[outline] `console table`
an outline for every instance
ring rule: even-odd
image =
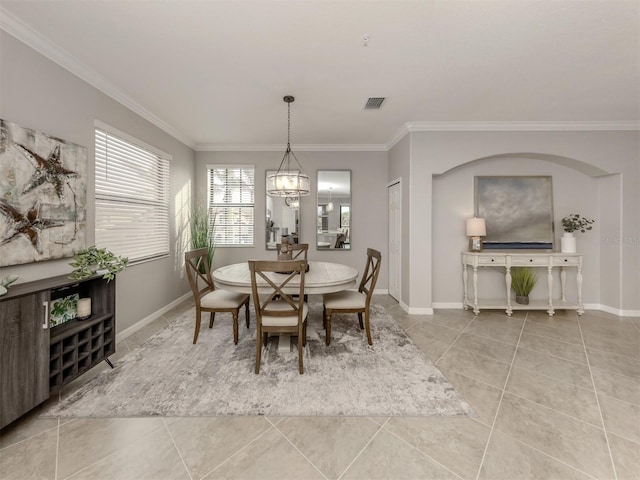
[[[491,251],[487,252],[462,252],[463,281],[464,291],[463,305],[465,310],[471,307],[476,315],[483,309],[506,309],[506,315],[511,316],[514,310],[546,310],[549,316],[553,316],[556,309],[576,310],[578,315],[582,315],[584,311],[582,300],[582,270],[583,258],[581,254],[573,253],[538,252],[522,251]],[[547,274],[548,300],[531,300],[527,306],[511,302],[511,267],[528,267],[546,269]],[[500,267],[504,268],[505,277],[506,294],[504,298],[496,299],[478,299],[479,268]],[[566,274],[567,268],[576,268],[577,298],[575,302],[567,301],[565,294]],[[559,269],[560,273],[561,296],[558,300],[553,298],[553,268]],[[472,277],[473,297],[469,299],[468,290],[468,269],[472,269]]]

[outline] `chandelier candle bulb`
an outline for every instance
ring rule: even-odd
[[[80,298],[77,303],[77,319],[82,320],[89,318],[91,315],[91,298]]]

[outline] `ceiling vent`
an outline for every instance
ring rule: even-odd
[[[385,97],[369,97],[367,101],[365,106],[364,109],[380,109],[382,105],[385,100]]]

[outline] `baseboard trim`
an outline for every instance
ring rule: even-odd
[[[400,307],[407,313],[411,315],[415,314],[416,315],[433,315],[433,308],[425,307],[411,307],[407,305],[404,302],[400,301],[399,302]]]
[[[375,289],[373,293],[375,295],[388,295],[388,289]]]
[[[135,323],[135,324],[116,334],[116,340],[121,341],[128,337],[152,322],[179,304],[191,297],[193,293],[188,292],[155,312]]]
[[[432,305],[433,309],[463,309],[463,305],[462,302],[434,302]]]
[[[629,317],[640,317],[640,310],[625,310],[600,304],[585,304],[584,307],[585,310],[598,310],[618,316]]]

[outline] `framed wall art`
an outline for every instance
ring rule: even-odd
[[[10,122],[0,119],[0,267],[72,256],[85,246],[87,152],[86,148]]]
[[[483,248],[488,249],[553,249],[554,235],[552,184],[552,176],[475,176],[475,215],[480,218],[484,218],[486,223],[486,235],[483,239]]]

